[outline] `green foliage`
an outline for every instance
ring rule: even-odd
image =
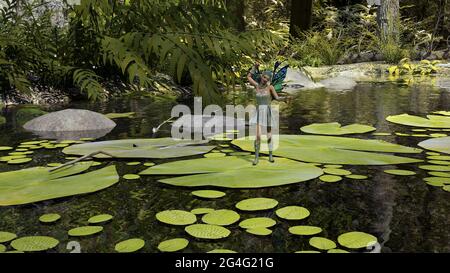
[[[401,60],[398,64],[399,65],[391,66],[388,70],[389,74],[392,75],[396,76],[401,75],[428,75],[436,73],[438,71],[438,67],[435,65],[439,63],[439,61],[433,61],[433,62],[426,60],[422,60],[420,63],[416,64],[411,63],[410,59],[406,58]]]
[[[379,51],[382,55],[384,60],[388,63],[397,63],[401,61],[401,60],[409,57],[409,55],[408,50],[404,49],[396,42],[391,41],[383,42],[380,39],[379,46]]]

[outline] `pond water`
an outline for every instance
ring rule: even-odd
[[[227,193],[225,197],[213,201],[198,199],[190,194],[193,189],[170,186],[157,182],[157,177],[143,177],[139,180],[121,180],[118,184],[99,192],[26,205],[0,208],[0,231],[10,231],[20,236],[39,235],[53,236],[61,242],[54,252],[71,252],[65,248],[69,241],[79,241],[82,252],[113,252],[116,242],[136,237],[146,240],[145,252],[158,252],[157,245],[164,240],[180,237],[189,239],[190,243],[184,252],[206,252],[220,247],[240,252],[290,252],[313,249],[308,243],[308,237],[289,235],[288,228],[294,225],[313,225],[321,227],[324,231],[319,235],[336,241],[338,235],[350,231],[362,231],[375,235],[382,246],[381,252],[450,252],[450,193],[439,188],[426,185],[422,179],[427,176],[426,171],[419,169],[417,164],[406,164],[400,168],[416,171],[418,175],[411,177],[403,177],[386,174],[382,170],[396,168],[395,166],[344,166],[353,173],[368,175],[369,179],[364,181],[345,179],[338,183],[323,183],[318,179],[286,186],[260,189],[219,189]],[[409,128],[387,122],[385,118],[390,115],[405,113],[423,115],[438,110],[450,110],[450,92],[429,87],[413,87],[390,84],[361,84],[351,91],[340,92],[323,90],[299,91],[288,106],[281,108],[281,134],[300,134],[300,126],[321,122],[360,123],[373,125],[380,132],[411,132]],[[279,207],[290,205],[300,205],[310,209],[311,216],[301,221],[291,222],[278,220],[274,210],[254,213],[240,213],[242,218],[262,216],[271,217],[279,221],[271,236],[257,236],[247,233],[236,225],[229,227],[232,232],[228,238],[217,241],[206,241],[190,238],[183,228],[161,224],[154,218],[157,212],[169,209],[189,210],[200,207],[220,209],[233,209],[238,201],[252,197],[270,197],[279,201]],[[169,117],[171,109],[175,102],[148,98],[125,98],[97,104],[83,103],[51,107],[50,111],[68,108],[82,108],[104,113],[117,112],[137,112],[137,118],[116,120],[118,125],[111,133],[102,139],[119,139],[152,137],[152,129]],[[15,116],[17,109],[11,108],[6,111],[8,123],[0,128],[0,145],[14,146],[24,141],[34,139],[33,135],[23,131]],[[114,214],[114,219],[105,225],[103,233],[85,238],[71,238],[66,234],[69,229],[87,224],[87,218],[102,213]],[[38,150],[33,157],[33,161],[26,165],[10,166],[0,162],[0,172],[64,161],[65,156],[58,150],[46,151]],[[413,147],[425,138],[392,136],[375,137],[369,134],[357,137],[376,138]],[[137,173],[147,167],[141,166],[127,166],[125,160],[115,161],[121,176],[127,173]],[[49,225],[40,224],[38,217],[46,213],[59,213],[62,217],[59,222]],[[228,97],[230,103],[246,103],[251,102],[252,94],[231,93]],[[170,136],[170,126],[163,126],[156,137]],[[415,157],[425,158],[424,153]]]

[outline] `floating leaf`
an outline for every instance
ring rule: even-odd
[[[129,180],[135,180],[140,179],[140,176],[135,174],[127,174],[123,176],[124,179]]]
[[[442,165],[450,165],[450,161],[433,160],[432,160],[430,160],[427,162],[431,164]]]
[[[325,250],[333,249],[336,248],[336,244],[332,241],[326,238],[322,237],[314,237],[309,240],[309,244],[314,247],[318,249]]]
[[[333,175],[337,175],[342,176],[349,175],[353,174],[351,172],[343,169],[331,168],[326,168],[322,170],[324,171],[324,173]]]
[[[450,116],[450,111],[437,111],[433,113],[436,114],[447,116]]]
[[[323,175],[319,177],[320,180],[324,182],[333,183],[338,182],[342,180],[342,177],[333,175]]]
[[[187,247],[189,243],[190,242],[186,239],[182,238],[174,238],[176,239],[172,239],[161,242],[158,246],[158,249],[163,252],[175,252],[183,249]]]
[[[60,242],[56,239],[51,237],[45,236],[30,236],[26,237],[22,237],[15,240],[11,242],[11,246],[15,249],[19,251],[29,252],[42,251],[48,250],[56,247],[59,243]]]
[[[450,166],[438,165],[420,165],[419,168],[422,169],[430,171],[448,172],[450,172]]]
[[[141,164],[141,162],[129,162],[125,165],[130,166],[136,166]]]
[[[28,162],[32,161],[32,158],[20,158],[18,159],[13,159],[8,161],[7,164],[15,165],[28,163]]]
[[[58,167],[62,165],[62,163],[48,163],[47,166],[50,167]]]
[[[92,217],[88,219],[88,223],[92,224],[96,224],[106,222],[111,220],[112,218],[113,220],[113,216],[109,214],[101,214]]]
[[[450,137],[442,137],[444,138],[439,138],[431,139],[423,141],[418,144],[419,146],[428,150],[430,150],[442,153],[450,154]]]
[[[130,239],[120,242],[115,245],[115,251],[119,252],[120,253],[128,253],[135,252],[141,249],[145,246],[145,241],[141,239],[135,238],[134,239]]]
[[[0,243],[5,243],[10,241],[18,237],[17,236],[17,235],[13,233],[8,232],[0,231]]]
[[[150,167],[155,165],[155,163],[151,162],[146,162],[148,163],[144,163],[144,166]]]
[[[4,253],[6,250],[6,246],[5,246],[2,244],[0,244],[0,253]]]
[[[309,210],[303,207],[297,206],[288,206],[278,209],[276,212],[277,216],[283,219],[290,220],[301,220],[308,217],[310,214]]]
[[[274,199],[268,198],[249,198],[251,199],[246,199],[241,201],[236,204],[236,208],[237,208],[244,211],[255,211],[272,209],[278,205],[278,201]]]
[[[450,184],[450,178],[444,177],[426,177],[428,178],[424,178],[424,181],[433,183],[438,183],[439,185]],[[438,184],[434,184],[436,185]]]
[[[406,170],[393,169],[391,170],[385,170],[384,172],[388,174],[402,176],[411,176],[416,174],[415,172]]]
[[[374,236],[367,233],[361,232],[349,232],[343,234],[338,237],[338,243],[343,246],[347,248],[354,249],[364,248],[372,246],[377,243],[377,238]]]
[[[161,222],[172,225],[189,225],[194,223],[197,221],[197,217],[192,213],[186,211],[178,210],[165,210],[167,211],[163,211],[156,214],[156,219],[160,221]]]
[[[390,122],[403,125],[416,127],[435,128],[450,128],[450,117],[431,115],[427,115],[427,118],[411,115],[405,114],[400,115],[389,116],[385,119]]]
[[[213,153],[209,153],[204,155],[205,158],[215,158],[220,157],[224,157],[227,155],[224,153],[219,152],[215,152]]]
[[[197,208],[190,211],[190,212],[196,215],[206,214],[211,212],[215,210],[211,208]]]
[[[371,132],[376,130],[376,128],[367,125],[357,124],[353,124],[341,127],[341,123],[334,122],[332,123],[317,123],[302,127],[301,130],[306,133],[324,135],[336,135],[357,134],[361,134]]]
[[[135,117],[136,113],[134,112],[129,112],[125,113],[111,113],[105,114],[105,116],[111,119],[126,118],[131,118]]]
[[[0,206],[18,205],[75,195],[95,192],[106,188],[116,184],[119,180],[115,166],[111,166],[98,170],[83,174],[73,175],[87,170],[91,166],[91,162],[82,162],[50,173],[48,168],[39,167],[0,173]]]
[[[207,252],[208,253],[237,253],[237,252],[227,249],[216,249],[212,250]]]
[[[421,160],[379,153],[420,153],[421,150],[390,143],[379,140],[369,140],[353,138],[327,136],[295,135],[280,135],[278,148],[273,151],[274,155],[301,161],[309,162],[333,164],[368,165],[386,165],[421,162]],[[244,150],[254,152],[254,140],[250,138],[234,140],[232,143]],[[261,153],[268,154],[268,145],[264,142],[261,146]]]
[[[193,191],[191,194],[198,197],[212,199],[220,198],[226,195],[226,193],[220,191],[210,190],[200,190],[196,191]]]
[[[337,254],[346,253],[351,253],[345,250],[339,249],[331,249],[326,252],[328,253],[333,253]]]
[[[433,176],[442,177],[450,177],[450,172],[429,172],[428,174]]]
[[[322,228],[314,226],[294,226],[289,228],[289,232],[292,234],[297,235],[314,235],[322,232]]]
[[[170,138],[158,138],[154,139],[132,139],[118,140],[98,142],[94,142],[70,146],[64,149],[62,153],[74,155],[84,155],[89,154],[93,151],[102,151],[108,153],[117,158],[154,158],[158,159],[173,158],[196,155],[203,154],[208,152],[215,148],[215,146],[204,146],[198,145],[207,143],[208,141],[177,140]],[[99,158],[108,158],[108,156],[100,154],[100,155],[95,156]]]
[[[362,175],[356,175],[352,174],[352,175],[345,176],[346,178],[358,180],[364,180],[368,179],[368,176]]]
[[[62,217],[58,214],[53,213],[51,214],[46,214],[42,215],[39,219],[40,222],[47,223],[52,223],[57,221]]]
[[[157,165],[141,172],[140,175],[179,175],[184,174],[188,176],[160,179],[159,182],[172,185],[189,187],[200,186],[214,186],[230,188],[258,188],[290,184],[305,181],[316,178],[323,173],[321,169],[310,165],[283,158],[277,159],[274,164],[262,159],[257,166],[252,166],[253,157],[238,157],[230,156],[223,158],[204,158],[178,161]]]
[[[246,233],[247,232],[254,235],[265,236],[272,234],[272,230],[268,229],[269,228],[265,228],[259,227],[261,228],[254,228],[246,229]]]
[[[374,136],[390,136],[393,134],[389,133],[381,132],[378,132],[376,133],[371,134]]]
[[[313,254],[320,253],[319,251],[307,250],[305,251],[297,251],[294,253],[303,254]]]
[[[225,209],[221,209],[223,210],[216,210],[211,212],[207,214],[202,217],[202,221],[207,224],[215,225],[224,226],[230,225],[240,220],[240,215],[234,211]]]
[[[264,228],[268,228],[273,226],[276,225],[276,221],[270,218],[266,217],[255,217],[257,218],[252,218],[241,221],[239,224],[240,227],[245,229]]]
[[[338,169],[343,167],[343,165],[324,165],[324,168],[331,169]]]
[[[68,233],[69,236],[79,237],[84,236],[88,236],[96,234],[104,230],[102,226],[82,226],[84,227],[79,227],[69,230]]]
[[[220,226],[205,224],[195,224],[186,227],[185,230],[187,233],[194,237],[202,239],[219,239],[228,237],[231,233],[227,228]]]
[[[13,150],[14,148],[13,147],[5,146],[0,146],[0,151],[4,151]]]
[[[450,156],[434,155],[436,156],[428,156],[427,159],[432,160],[450,160]]]

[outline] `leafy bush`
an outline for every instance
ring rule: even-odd
[[[390,75],[396,76],[403,75],[428,75],[436,73],[438,71],[438,67],[435,65],[439,63],[439,61],[434,61],[422,60],[420,63],[416,64],[411,63],[410,59],[406,58],[404,58],[397,64],[399,65],[391,66],[388,70]]]

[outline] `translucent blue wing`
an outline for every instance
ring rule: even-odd
[[[275,85],[280,84],[285,80],[289,66],[290,65],[286,65],[277,72],[276,73],[273,77],[272,81],[272,85]]]

